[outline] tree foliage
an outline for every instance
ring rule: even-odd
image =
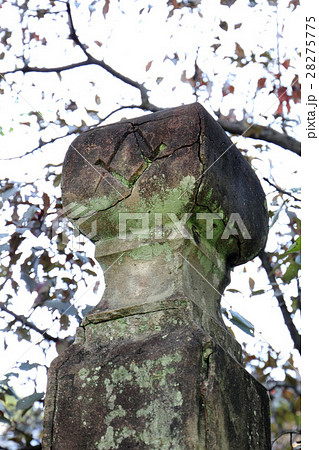
[[[76,325],[98,299],[87,303],[87,296],[99,293],[100,269],[87,251],[86,240],[78,238],[64,217],[60,195],[61,168],[66,149],[75,136],[96,126],[178,105],[200,101],[230,136],[258,174],[267,195],[270,219],[270,234],[266,250],[248,266],[254,268],[254,276],[246,266],[237,269],[247,283],[252,302],[276,302],[281,318],[282,333],[289,334],[291,341],[290,355],[285,358],[260,335],[252,322],[230,307],[242,289],[234,272],[233,282],[226,292],[223,312],[229,323],[259,340],[253,352],[251,344],[246,347],[245,366],[268,388],[272,399],[274,448],[291,448],[292,440],[298,441],[300,424],[300,396],[299,375],[295,368],[296,351],[300,352],[299,316],[301,307],[299,278],[300,266],[300,195],[297,175],[300,146],[298,139],[301,89],[297,71],[300,54],[297,44],[291,37],[299,4],[298,0],[167,0],[160,1],[96,0],[87,2],[52,0],[18,0],[13,2],[3,1],[0,6],[0,17],[5,25],[0,32],[0,92],[3,105],[0,124],[1,156],[4,167],[0,190],[2,204],[0,286],[1,290],[0,319],[3,348],[6,354],[20,343],[27,342],[33,351],[23,351],[16,364],[8,364],[0,385],[0,425],[6,434],[4,445],[15,442],[18,446],[40,446],[40,425],[44,389],[41,382],[54,355],[70,344]]]

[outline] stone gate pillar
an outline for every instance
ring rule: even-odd
[[[221,128],[200,104],[192,104],[94,129],[78,137],[69,148],[64,164],[62,189],[64,206],[77,227],[95,243],[97,259],[104,270],[107,288],[100,302],[83,321],[77,332],[75,343],[54,361],[50,369],[45,409],[43,448],[63,450],[94,449],[153,449],[270,450],[270,423],[267,391],[242,367],[240,346],[225,327],[220,313],[220,298],[229,281],[230,269],[255,257],[266,244],[268,220],[264,194],[255,173]]]

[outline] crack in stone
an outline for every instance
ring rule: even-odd
[[[206,171],[205,168],[205,163],[202,159],[201,154],[201,145],[200,138],[202,130],[201,116],[198,112],[199,120],[199,125],[200,129],[199,134],[199,148],[198,157],[200,162],[202,166],[202,173],[199,178],[200,178],[200,182],[196,190],[195,199],[195,205],[198,206],[206,208],[212,213],[213,213],[212,209],[207,205],[203,205],[199,203],[198,197],[201,185],[203,181],[203,176]],[[239,236],[240,235],[231,235],[236,238],[237,242],[238,252],[238,256],[237,261],[241,259],[241,255],[242,251],[241,246],[241,242]],[[221,218],[225,228],[227,227],[226,221],[224,217]]]
[[[54,444],[55,430],[55,420],[57,409],[57,402],[59,391],[59,381],[58,383],[60,369],[67,363],[68,359],[67,357],[67,359],[62,361],[56,368],[54,382],[54,395],[53,393],[54,405],[52,411],[52,417],[50,429],[50,434],[51,434],[50,438],[50,442]]]
[[[87,339],[86,337],[86,333],[85,326],[84,327],[81,323],[80,328],[82,329],[83,333],[82,337],[83,341],[84,345],[85,344]],[[84,321],[84,318],[83,319]]]
[[[131,191],[128,195],[124,197],[124,196],[112,205],[107,208],[97,211],[92,214],[86,217],[90,217],[99,212],[104,212],[109,210],[117,205],[122,201],[127,199],[132,195],[135,185],[137,182],[149,168],[149,164],[137,178],[134,182]],[[200,148],[200,132],[199,137],[193,142],[189,144],[183,145],[173,150],[169,155],[165,155],[161,157],[156,157],[150,161],[158,163],[159,160],[167,158],[171,156],[176,152],[185,148],[190,147],[198,143]],[[126,137],[131,133],[134,133],[135,137],[136,137],[135,133],[138,133],[142,138],[145,144],[151,149],[150,145],[148,143],[145,138],[141,133],[138,127],[136,130],[130,131],[130,133],[127,133]],[[106,167],[105,162],[103,167],[101,163],[99,164],[102,168]],[[108,169],[104,169],[111,173],[113,173]],[[145,157],[143,154],[142,156],[145,162]],[[158,146],[158,150],[159,148],[163,143]],[[99,180],[99,184],[103,180]],[[100,161],[103,163],[99,158],[98,162]],[[82,218],[84,217],[86,216],[82,216]],[[138,146],[138,140],[137,143]],[[77,219],[72,219],[75,220]]]
[[[124,135],[117,145],[109,162],[108,165],[100,158],[95,162],[95,164],[114,176],[116,172],[107,167],[109,167],[117,152],[120,148],[127,137],[128,136],[133,133],[136,141],[136,144],[144,161],[147,165],[137,177],[131,182],[133,186],[126,185],[127,188],[130,188],[130,193],[127,195],[122,197],[110,206],[104,209],[96,211],[87,215],[88,216],[83,215],[78,218],[72,218],[75,222],[79,220],[87,219],[92,217],[97,213],[107,211],[117,206],[121,202],[129,198],[132,194],[136,183],[140,179],[150,166],[150,163],[156,162],[158,165],[160,160],[171,157],[174,154],[182,149],[191,147],[196,144],[198,144],[198,158],[201,168],[201,174],[198,178],[199,182],[195,189],[194,203],[191,212],[198,206],[204,208],[213,214],[214,211],[207,205],[201,204],[198,197],[203,183],[203,176],[206,170],[206,166],[205,161],[203,161],[201,137],[202,131],[202,121],[201,116],[198,112],[199,126],[198,136],[195,141],[188,144],[185,144],[172,150],[170,154],[162,156],[159,155],[160,146],[165,143],[161,143],[154,151],[138,126],[155,120],[150,120],[137,124],[132,122],[128,122],[132,128],[127,132]],[[241,241],[239,235],[234,235],[237,241],[238,253],[238,258],[241,259]],[[150,158],[144,155],[143,151],[140,144],[139,140],[140,138],[150,153]],[[94,195],[104,178],[104,174],[102,174],[99,179],[95,188]],[[226,228],[226,218],[222,217],[221,220]],[[161,121],[166,119],[158,119],[155,121]],[[129,185],[129,181],[123,177],[127,182]],[[154,156],[154,152],[158,152]],[[123,185],[123,181],[119,180]]]
[[[57,369],[55,376],[55,384],[54,401],[53,414],[51,424],[51,430],[50,428],[51,435],[50,440],[53,444],[54,440],[54,428],[56,412],[57,408],[56,406],[57,402],[58,388],[58,375],[59,371]]]
[[[198,140],[197,140],[193,142],[188,144],[185,144],[172,150],[172,152],[170,154],[156,157],[155,156],[154,161],[159,161],[159,160],[171,157],[175,152],[181,150],[185,148],[188,148],[198,143]],[[158,148],[163,144],[165,143],[161,143]]]
[[[104,162],[106,170],[107,170],[108,166],[109,168],[111,164],[118,151],[124,142],[128,135],[132,133],[132,130],[128,130],[128,131],[124,133],[124,134],[117,144],[114,148],[114,149],[113,153],[108,162],[108,163],[107,167],[105,163]]]
[[[88,325],[92,325],[114,321],[116,321],[122,318],[140,316],[151,314],[158,312],[172,310],[178,310],[185,307],[183,304],[176,304],[178,305],[170,304],[165,304],[165,310],[163,307],[163,302],[158,302],[158,304],[149,304],[149,309],[147,309],[147,305],[145,310],[136,308],[133,307],[131,312],[128,308],[121,308],[118,310],[113,310],[110,315],[110,311],[105,311],[96,313],[86,316],[85,321],[83,327],[87,327]],[[112,316],[112,312],[114,313]]]
[[[153,117],[143,122],[138,122],[140,123],[128,121],[126,122],[131,124],[133,128],[137,127],[137,128],[142,125],[144,125],[150,122],[154,123],[155,122],[165,121],[168,119],[176,117],[174,113],[173,111],[171,115],[166,115],[165,117],[159,118],[153,118]],[[162,112],[166,110],[163,110],[159,112]],[[140,119],[144,116],[142,116],[138,119]]]
[[[199,204],[198,197],[201,185],[203,181],[203,176],[205,172],[205,164],[202,160],[201,155],[201,138],[202,128],[201,117],[199,113],[198,112],[199,124],[199,132],[197,140],[198,144],[199,142],[198,157],[199,161],[202,168],[201,174],[199,178],[200,181],[199,182],[195,192],[195,203],[194,207],[197,206],[202,206],[200,205]]]
[[[133,131],[137,146],[138,150],[140,151],[141,155],[145,162],[148,162],[147,159],[152,160],[152,153],[153,153],[152,149],[150,145],[147,141],[138,127],[134,127],[134,131]],[[143,150],[140,144],[139,139],[140,138],[142,142],[145,145],[149,151],[150,154],[150,158],[148,158],[145,154],[144,156]]]
[[[94,166],[98,166],[102,168],[102,169],[106,171],[107,170],[105,162],[99,158],[94,164]],[[96,193],[99,186],[104,177],[104,176],[103,172],[102,175],[100,172],[100,176],[96,186],[94,190],[94,194]]]

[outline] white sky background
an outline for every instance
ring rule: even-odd
[[[300,15],[296,12],[287,14],[287,1],[279,1],[278,16],[262,13],[263,5],[269,5],[266,0],[253,8],[246,8],[248,0],[239,0],[230,8],[220,5],[220,1],[202,0],[203,19],[196,14],[186,14],[186,8],[181,10],[165,23],[167,15],[166,1],[158,1],[149,13],[139,14],[132,0],[118,2],[111,0],[109,12],[105,19],[101,12],[104,2],[98,2],[91,23],[87,5],[91,2],[82,2],[78,9],[73,8],[73,19],[80,39],[89,46],[89,50],[97,58],[104,58],[113,68],[135,80],[145,82],[150,91],[150,101],[159,106],[168,107],[195,101],[190,84],[180,82],[180,64],[186,64],[188,78],[194,74],[194,59],[199,46],[198,63],[203,72],[208,73],[213,82],[211,97],[207,102],[202,101],[208,96],[201,97],[201,102],[212,115],[222,104],[221,112],[226,115],[233,108],[267,116],[258,122],[262,125],[269,125],[271,116],[277,109],[278,99],[266,90],[258,92],[254,102],[249,101],[255,96],[257,80],[263,75],[261,66],[252,73],[250,65],[236,70],[229,60],[222,56],[233,55],[235,42],[239,42],[248,56],[251,50],[257,54],[277,45],[277,23],[286,25],[280,43],[280,59],[292,58],[295,48],[300,47],[300,36],[296,31],[300,25]],[[61,112],[68,122],[71,116],[74,124],[80,125],[83,118],[89,126],[95,122],[87,116],[84,108],[96,109],[102,118],[121,104],[140,103],[139,92],[108,75],[100,68],[91,66],[62,73],[63,86],[57,84],[57,74],[16,74],[6,79],[19,81],[23,86],[9,104],[1,105],[0,121],[5,136],[0,136],[1,158],[21,155],[38,144],[38,129],[18,124],[27,120],[36,123],[36,116],[22,116],[32,109],[41,112],[46,122],[56,121],[57,96],[42,98],[41,90],[52,89],[60,98]],[[262,289],[267,285],[266,274],[256,271],[256,265],[252,262],[246,265],[247,272],[243,274],[243,266],[238,267],[233,274],[230,288],[241,290],[243,294],[226,293],[224,306],[232,305],[233,309],[249,320],[276,351],[280,351],[285,360],[293,346],[272,292],[251,298],[247,278],[252,277],[256,282],[255,290]],[[35,28],[41,37],[45,36],[49,44],[32,49],[31,65],[53,67],[84,59],[80,49],[74,49],[71,40],[63,49],[55,34],[68,35],[68,30],[64,20],[57,21],[55,28],[49,19],[43,18]],[[37,180],[43,177],[42,169],[48,162],[56,164],[62,161],[68,146],[73,137],[61,140],[26,158],[1,163],[0,176],[18,180]],[[279,185],[286,189],[299,186],[298,177],[293,173],[300,164],[299,157],[274,145],[272,149],[260,155],[261,160],[252,160],[260,178],[272,174]],[[17,361],[44,362],[42,352],[25,341],[18,343],[13,339],[6,351],[0,346],[0,358],[8,368]],[[26,314],[35,298],[22,287],[15,304],[20,306],[18,313]],[[221,36],[220,65],[212,68],[211,46],[214,42],[212,28]],[[10,13],[8,4],[3,4],[0,14],[0,21],[13,30],[20,17]],[[231,72],[236,83],[236,95],[221,96],[221,87]],[[258,333],[253,339],[233,327],[239,341],[249,342],[249,350],[253,351],[253,345],[258,342],[266,344]],[[282,85],[289,84],[294,74],[299,72],[298,61],[291,60],[292,70],[283,74]],[[49,139],[68,131],[51,124],[41,137]],[[138,110],[131,112],[125,110],[111,117],[108,123],[143,114]],[[84,287],[76,294],[80,304],[88,303],[93,296]],[[252,156],[257,154],[246,138],[233,137],[239,148],[249,148]],[[77,102],[78,110],[74,112],[63,112],[63,106],[70,99]],[[2,61],[0,71],[12,69],[15,59],[12,53],[12,63],[9,58]],[[18,388],[18,393],[23,396],[33,393],[33,384]],[[275,241],[274,230],[271,230],[267,250],[275,250]],[[170,60],[163,61],[167,54],[171,59],[176,51],[181,59],[176,65]],[[219,29],[220,17],[228,23],[228,32]],[[283,215],[278,222],[276,229],[286,230]],[[47,328],[47,324],[37,313],[38,327]],[[39,377],[39,391],[45,389],[45,377]],[[296,125],[294,132],[297,139],[301,139],[301,129]],[[299,105],[292,105],[293,117],[299,113]],[[47,364],[55,356],[52,350],[47,353]],[[137,4],[148,9],[148,2],[142,0]],[[247,25],[235,30],[233,26],[241,22]],[[95,99],[96,91],[102,103],[97,106]],[[267,184],[262,182],[265,192],[272,192]],[[150,61],[154,61],[147,73],[144,68]],[[163,77],[163,81],[157,85],[154,81],[158,77]],[[298,353],[294,351],[295,363],[299,364]],[[185,14],[182,27],[179,18],[181,13]],[[93,245],[88,245],[90,255],[95,251]],[[47,191],[51,188],[42,182],[41,186]],[[100,47],[93,41],[101,41],[104,45]],[[280,129],[276,123],[271,123],[274,128]],[[88,81],[94,81],[95,86],[90,86]],[[99,301],[94,295],[94,303]]]

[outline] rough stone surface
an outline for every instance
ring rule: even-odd
[[[96,244],[96,257],[105,273],[107,288],[100,302],[78,328],[75,343],[54,361],[50,369],[45,408],[43,446],[44,450],[112,449],[270,450],[270,423],[267,391],[242,367],[241,348],[224,325],[220,310],[220,298],[229,281],[229,273],[233,266],[250,260],[264,247],[267,236],[267,216],[264,193],[254,172],[220,127],[199,104],[193,104],[95,129],[77,138],[70,147],[65,159],[62,181],[63,206],[78,228]],[[147,213],[147,234],[136,225],[139,215],[128,226],[129,232],[123,240],[119,235],[121,213]],[[234,214],[239,215],[250,238],[237,227],[227,238],[223,238]],[[223,218],[215,221],[209,237],[203,214],[219,214]],[[182,221],[186,214],[185,226],[177,231],[172,217]]]
[[[220,294],[228,284],[230,270],[233,266],[250,260],[265,246],[268,218],[265,206],[265,197],[257,177],[245,159],[232,143],[222,129],[200,104],[195,103],[95,129],[78,137],[69,148],[64,163],[62,182],[63,201],[76,226],[96,243],[96,256],[105,273],[107,289],[96,310],[102,311],[145,302],[171,298],[189,297],[222,323],[219,304]],[[149,234],[145,237],[139,230],[138,220],[127,222],[127,229],[134,229],[123,239],[119,239],[120,224],[119,219],[123,213],[148,214]],[[238,228],[225,239],[224,234],[233,214],[238,214],[247,230],[248,238]],[[186,236],[177,235],[172,239],[175,230],[172,215],[180,220],[188,213],[189,217],[185,226]],[[201,216],[213,213],[223,218],[213,222],[212,237],[207,237],[208,223]],[[159,226],[156,220],[160,214],[161,239],[157,236]]]
[[[78,223],[84,234],[91,232],[92,220],[97,220],[97,232],[93,240],[106,240],[118,235],[118,213],[123,212],[173,212],[177,215],[196,212],[210,212],[223,213],[225,223],[233,212],[240,215],[252,239],[246,239],[239,233],[232,245],[220,239],[222,233],[217,231],[213,244],[217,249],[227,246],[227,257],[232,265],[240,264],[254,258],[265,245],[268,229],[268,219],[264,193],[253,170],[219,125],[200,104],[194,103],[92,130],[79,136],[72,144],[65,158],[62,181],[63,201],[65,206],[74,204],[74,212],[81,218],[86,215],[88,220]],[[205,223],[202,219],[189,224],[191,233],[200,234]]]
[[[159,449],[265,450],[270,449],[269,412],[267,392],[229,353],[216,344],[212,338],[194,319],[193,307],[186,299],[170,303],[170,310],[166,305],[154,304],[152,312],[149,303],[145,307],[147,312],[141,314],[131,307],[121,311],[125,316],[114,318],[110,316],[88,318],[78,332],[76,343],[54,362],[50,369],[43,442],[44,449]]]

